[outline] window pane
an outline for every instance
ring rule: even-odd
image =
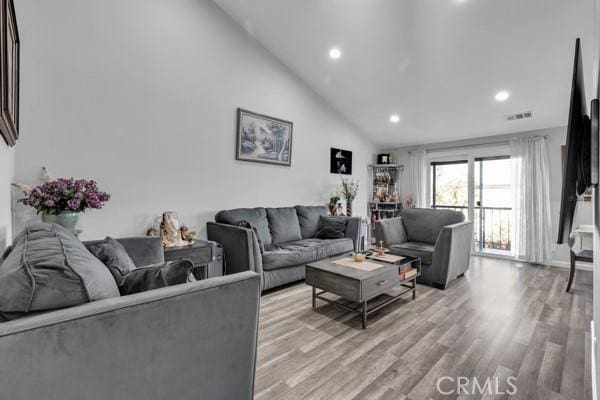
[[[436,206],[455,206],[468,207],[468,165],[466,162],[458,164],[439,164],[434,166],[435,184],[434,193]]]

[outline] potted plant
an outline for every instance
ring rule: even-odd
[[[41,216],[43,221],[49,223],[56,223],[75,233],[77,224],[79,217],[79,213],[83,212],[87,209],[100,209],[110,199],[110,195],[105,192],[99,190],[95,181],[83,179],[65,178],[60,178],[55,180],[49,181],[25,191],[25,197],[19,200],[23,204],[34,208]]]
[[[359,186],[359,182],[354,180],[350,179],[341,178],[340,192],[342,196],[346,201],[346,216],[352,216],[352,203],[356,197],[358,193]]]

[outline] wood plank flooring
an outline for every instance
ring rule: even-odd
[[[571,293],[565,293],[568,270],[473,256],[468,273],[444,291],[418,285],[418,300],[399,301],[370,316],[368,330],[361,330],[359,317],[322,303],[316,310],[311,310],[311,289],[303,283],[266,294],[262,297],[255,392],[257,400],[346,399],[400,400],[453,399],[591,399],[589,325],[592,315],[592,273],[578,270]],[[456,384],[447,379],[440,386],[444,392],[454,391],[445,395],[437,390],[438,379],[445,376],[453,378],[469,377],[468,394],[458,394]],[[493,387],[497,377],[501,394],[473,394],[473,381],[483,384],[489,376]],[[517,394],[508,395],[507,377],[516,377]]]

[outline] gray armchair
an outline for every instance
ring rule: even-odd
[[[383,241],[393,254],[420,257],[422,262],[422,275],[418,280],[422,283],[444,289],[453,280],[463,275],[467,270],[469,265],[473,232],[473,222],[465,221],[462,213],[449,210],[431,209],[407,209],[402,212],[400,217],[375,221],[375,234],[377,242]]]
[[[0,324],[0,399],[23,400],[38,399],[57,400],[86,399],[90,400],[111,399],[148,400],[177,399],[253,399],[260,292],[260,276],[252,271],[237,274],[168,287],[131,295],[98,301]],[[137,265],[162,261],[163,255],[160,238],[133,238],[120,240]]]

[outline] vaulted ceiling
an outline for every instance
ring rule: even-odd
[[[587,89],[591,95],[593,55],[593,0],[251,0],[214,0],[222,9],[353,124],[382,147],[409,145],[475,137],[566,125],[575,39],[582,37]],[[533,118],[507,122],[504,115],[532,110]],[[511,95],[505,102],[495,101],[495,95],[503,89]],[[340,48],[341,58],[334,60],[328,55],[332,47]],[[400,115],[399,123],[389,122],[392,114]]]

